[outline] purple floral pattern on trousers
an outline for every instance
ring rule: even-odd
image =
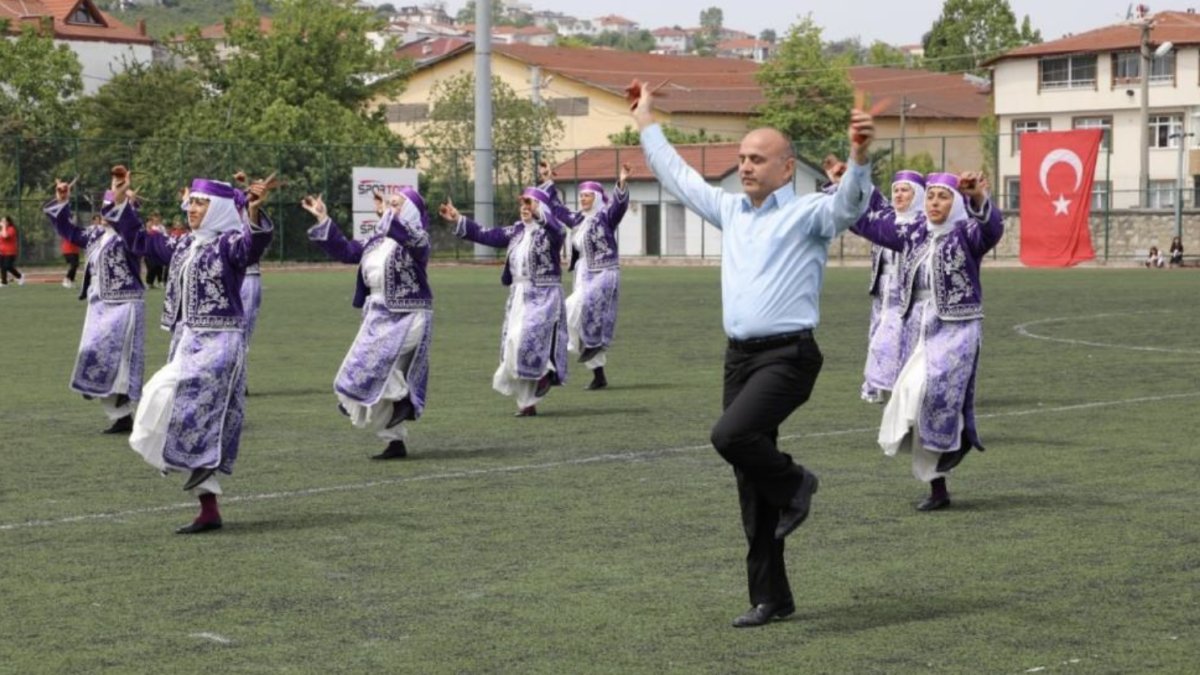
[[[904,323],[900,279],[896,273],[880,274],[878,282],[878,293],[873,297],[872,302],[867,359],[864,369],[863,394],[892,390],[906,356],[901,347],[901,334]]]
[[[409,390],[409,398],[419,419],[425,405],[429,366],[428,352],[432,336],[432,312],[392,312],[380,301],[370,298],[364,308],[362,325],[335,378],[335,391],[365,406],[372,406],[380,401],[390,374],[397,363],[407,355],[401,351],[409,331],[414,329],[417,317],[424,315],[423,334],[409,361],[405,374]]]
[[[565,384],[568,375],[567,356],[568,335],[565,320],[565,305],[561,286],[537,286],[527,283],[517,283],[510,287],[501,337],[501,360],[503,358],[508,329],[508,318],[513,310],[513,302],[524,302],[522,329],[516,373],[520,379],[539,380],[547,371],[551,362],[554,364],[557,384]]]
[[[135,402],[141,398],[144,358],[144,301],[139,300],[116,303],[108,303],[102,300],[99,293],[93,293],[89,299],[85,321],[70,387],[74,391],[92,397],[99,398],[123,393]],[[128,353],[128,387],[123,392],[117,389],[119,372]]]
[[[229,475],[238,454],[244,410],[244,335],[241,330],[195,331],[181,326],[172,343],[170,361],[179,360],[181,371],[175,394],[163,457],[167,464],[189,470],[197,468],[215,468]]]
[[[904,325],[902,347],[908,355],[924,334],[927,372],[924,394],[917,423],[917,437],[923,447],[936,452],[955,452],[962,448],[964,441],[977,448],[982,448],[977,434],[974,404],[975,383],[982,336],[982,320],[947,321],[939,317],[932,298],[925,298],[914,305],[909,320]],[[962,414],[962,427],[958,424]]]
[[[245,345],[248,351],[252,336],[256,326],[261,300],[261,276],[257,274],[248,274],[244,277],[240,290],[240,294],[245,321],[244,325],[245,339]]]
[[[618,268],[609,268],[597,270],[584,270],[580,268],[576,275],[576,288],[573,292],[582,294],[580,337],[583,348],[608,347],[612,341],[616,324],[619,293],[620,272]]]

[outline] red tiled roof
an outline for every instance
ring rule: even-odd
[[[615,181],[622,163],[629,163],[631,170],[630,180],[653,180],[654,176],[646,164],[645,156],[640,146],[593,148],[586,150],[554,167],[557,182],[572,182],[580,180]],[[720,180],[737,169],[739,144],[734,143],[679,145],[674,146],[684,160],[707,180]]]
[[[596,19],[595,20],[596,23],[623,24],[632,25],[636,25],[637,22],[627,19],[618,15],[607,15]]]
[[[890,102],[877,117],[899,117],[901,104],[906,100],[911,107],[907,114],[909,118],[958,119],[982,118],[992,110],[987,90],[970,83],[961,76],[914,69],[890,68],[864,66],[851,68],[848,73],[855,88],[867,94],[874,103],[881,104],[886,100]]]
[[[492,47],[495,53],[623,97],[625,88],[634,77],[656,85],[668,81],[659,91],[664,95],[655,99],[655,108],[666,113],[695,113],[751,115],[765,100],[755,76],[760,66],[749,60],[638,53],[618,50],[562,47],[543,47],[519,44],[497,44]],[[848,70],[853,87],[867,93],[875,101],[894,99],[878,117],[898,117],[902,96],[915,106],[907,112],[910,118],[976,119],[991,111],[986,92],[955,75],[912,69],[857,67]],[[447,53],[447,57],[474,48],[463,46]],[[439,59],[428,59],[418,66],[427,68]]]
[[[1141,29],[1139,23],[1123,22],[1036,45],[1030,45],[1012,50],[986,61],[985,66],[992,65],[1003,60],[1027,57],[1037,57],[1064,54],[1134,50],[1139,49],[1141,42]],[[1153,15],[1150,40],[1154,44],[1161,44],[1169,41],[1179,45],[1200,44],[1200,15],[1186,12],[1164,11]]]
[[[403,58],[407,57],[418,63],[443,57],[455,53],[466,46],[472,44],[472,40],[466,38],[452,37],[438,37],[414,41],[397,49],[396,56]]]
[[[42,17],[53,17],[54,38],[71,41],[95,41],[142,44],[154,44],[153,39],[122,23],[107,13],[99,10],[91,0],[0,0],[0,19],[10,19],[10,31],[19,31],[22,23],[36,22]],[[76,8],[81,6],[90,10],[93,15],[99,17],[103,25],[68,23],[67,19],[72,15]]]
[[[662,27],[651,31],[651,34],[656,37],[685,37],[689,35],[688,31],[671,27]]]

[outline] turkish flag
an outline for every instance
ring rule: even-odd
[[[1097,129],[1058,132],[1026,133],[1020,136],[1021,163],[1020,168],[1020,259],[1024,265],[1040,267],[1063,267],[1094,259],[1095,255],[1090,238],[1089,217],[1095,168],[1104,131]]]

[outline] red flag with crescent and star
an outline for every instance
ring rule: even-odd
[[[1094,177],[1103,131],[1098,129],[1057,132],[1027,133],[1020,137],[1021,166],[1020,183],[1020,259],[1024,265],[1040,267],[1064,267],[1095,258],[1090,236],[1089,218]]]

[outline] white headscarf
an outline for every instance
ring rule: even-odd
[[[203,179],[195,179],[189,192],[189,199],[194,197],[207,199],[210,204],[199,227],[193,232],[197,241],[206,243],[211,241],[223,233],[232,230],[240,230],[244,227],[243,207],[239,206],[238,191],[228,183]]]
[[[896,209],[896,221],[900,223],[911,223],[916,221],[919,215],[924,212],[925,192],[924,182],[918,182],[916,172],[902,171],[897,173],[893,180],[893,186],[897,184],[907,184],[913,191],[913,197],[908,207],[902,211]]]
[[[939,236],[948,231],[959,222],[966,221],[969,217],[967,212],[964,198],[958,189],[958,180],[956,175],[944,173],[934,173],[927,176],[926,190],[937,187],[949,190],[953,196],[951,209],[945,221],[940,225],[933,223],[926,212],[927,219],[926,223],[927,227],[935,236]]]

